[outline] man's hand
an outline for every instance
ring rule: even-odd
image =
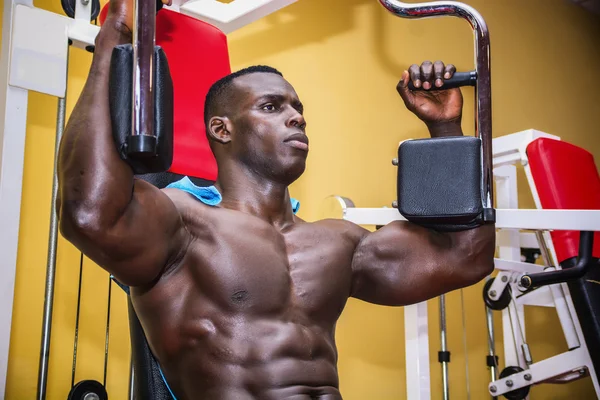
[[[110,0],[106,20],[103,25],[110,24],[122,33],[122,34],[131,35],[133,30],[133,19],[134,7],[133,0]]]
[[[443,85],[444,80],[452,77],[457,69],[451,64],[446,65],[441,61],[431,62],[426,60],[420,66],[413,64],[408,71],[404,71],[401,79],[397,86],[397,90],[404,102],[407,108],[411,111],[431,129],[441,125],[445,125],[449,123],[460,126],[462,114],[463,99],[460,89],[435,90]],[[410,80],[414,86],[426,90],[412,91],[407,87]]]
[[[123,31],[122,33],[132,34],[133,29],[134,7],[133,0],[110,0],[106,21],[115,23],[115,27]],[[157,0],[168,6],[172,4],[172,0]]]

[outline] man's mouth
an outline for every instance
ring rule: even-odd
[[[298,149],[308,151],[308,144],[302,142],[297,140],[293,140],[286,142],[292,147],[294,147]]]
[[[293,147],[301,150],[308,151],[309,147],[309,141],[307,136],[306,135],[302,133],[298,133],[291,136],[287,138],[284,142]]]

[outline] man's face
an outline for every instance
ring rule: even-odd
[[[306,123],[303,116],[303,106],[292,86],[279,75],[271,73],[253,73],[236,78],[233,83],[236,100],[231,108],[232,112],[228,116],[232,125],[231,142],[233,156],[239,159],[256,173],[284,184],[290,184],[304,173],[308,151],[308,139],[305,131]]]

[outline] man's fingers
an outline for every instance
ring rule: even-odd
[[[449,79],[453,76],[456,71],[455,65],[451,64],[445,65],[443,61],[439,60],[434,63],[430,61],[424,61],[421,65],[413,64],[408,69],[409,78],[412,82],[415,88],[422,88],[426,90],[438,88],[442,87],[444,83],[444,80]]]
[[[411,109],[413,102],[414,98],[413,94],[408,87],[409,81],[411,80],[411,76],[408,71],[404,71],[400,80],[397,86],[397,90],[404,102],[407,108]],[[414,85],[414,80],[413,83]]]
[[[453,76],[456,71],[456,67],[452,64],[449,64],[445,66],[445,70],[444,77],[445,79],[449,79]]]
[[[422,83],[420,69],[418,65],[414,64],[409,67],[410,80],[412,81],[415,88],[420,88]]]
[[[433,66],[435,83],[434,81],[435,88],[436,87],[440,87],[443,85],[444,73],[445,68],[444,67],[444,63],[441,61],[436,61]]]
[[[426,61],[421,64],[421,77],[423,81],[423,88],[427,90],[431,88],[432,87],[433,73],[433,65],[430,61]]]

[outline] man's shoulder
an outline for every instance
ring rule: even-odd
[[[167,195],[177,206],[192,206],[197,204],[200,205],[205,205],[205,204],[188,192],[177,188],[165,188],[160,190]]]
[[[206,204],[189,192],[175,188],[166,188],[161,191],[168,196],[175,206],[182,218],[186,220],[192,217],[195,221],[200,215],[204,219],[209,216],[214,214],[219,207],[215,205]]]
[[[348,240],[358,244],[367,233],[368,235],[368,230],[347,220],[339,219],[323,219],[313,222],[312,224],[315,228],[326,231],[334,238],[340,240]]]

